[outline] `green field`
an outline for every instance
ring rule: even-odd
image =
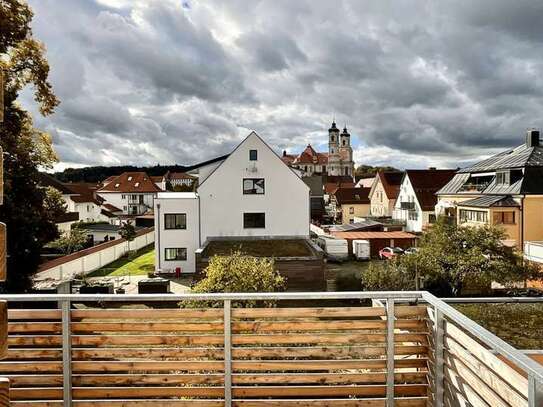
[[[88,277],[121,276],[147,275],[150,272],[154,271],[155,267],[154,265],[155,255],[154,245],[151,245],[138,251],[129,257],[123,257],[110,264],[95,271],[88,275]]]

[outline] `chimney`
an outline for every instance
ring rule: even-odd
[[[438,169],[435,167],[430,167],[428,168],[430,171],[434,171]]]
[[[527,132],[526,137],[526,146],[529,147],[538,147],[540,144],[540,140],[539,138],[540,134],[539,130],[531,129],[530,128]]]
[[[286,157],[287,153],[287,151],[285,150],[283,150],[283,157]]]

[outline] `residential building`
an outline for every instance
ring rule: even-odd
[[[317,152],[310,144],[305,148],[303,152],[297,155],[288,154],[286,150],[283,153],[282,161],[294,168],[302,170],[304,176],[310,176],[314,174],[336,176],[345,175],[354,177],[354,169],[353,152],[351,144],[351,136],[346,127],[341,132],[337,127],[335,122],[333,122],[328,132],[328,152]]]
[[[436,218],[435,211],[437,200],[436,192],[444,186],[455,176],[456,170],[430,168],[427,170],[406,170],[404,174],[394,209],[393,218],[405,222],[405,230],[409,232],[422,232],[427,225],[434,223]]]
[[[310,189],[310,212],[311,222],[318,224],[322,222],[325,215],[326,214],[324,200],[324,195],[323,176],[313,175],[314,176],[304,177],[302,179]]]
[[[193,167],[189,173],[198,175],[198,187],[194,193],[159,192],[154,207],[155,220],[156,264],[158,269],[162,271],[181,268],[183,272],[195,272],[196,252],[208,241],[215,239],[235,239],[240,238],[263,239],[285,237],[307,239],[309,235],[310,211],[309,188],[295,172],[283,163],[279,156],[253,131],[231,154]]]
[[[370,214],[374,217],[391,217],[393,214],[403,177],[403,173],[394,171],[378,171],[371,186],[369,197],[371,202],[370,207]]]
[[[435,209],[437,214],[448,215],[461,225],[479,225],[488,224],[499,225],[505,229],[507,238],[504,243],[522,250],[527,243],[543,240],[543,224],[541,215],[543,211],[543,148],[541,144],[539,130],[527,130],[525,142],[519,146],[500,153],[464,169],[458,170],[453,179],[437,192],[438,202]]]
[[[167,180],[173,188],[178,187],[183,187],[190,188],[194,187],[194,185],[198,178],[192,175],[188,174],[184,172],[169,172],[165,175]]]
[[[102,207],[103,199],[96,195],[97,186],[95,184],[87,183],[67,183],[66,186],[76,194],[71,196],[66,200],[68,205],[68,211],[79,212],[79,221],[86,222],[95,222],[108,221],[109,219],[102,211]]]
[[[162,191],[149,176],[144,172],[126,172],[118,176],[108,178],[97,191],[97,195],[110,205],[121,210],[123,215],[136,216],[152,211],[155,194]]]
[[[360,177],[356,183],[355,187],[371,188],[375,179],[376,175],[371,174],[373,175],[364,175]]]
[[[355,187],[351,188],[341,188],[337,189],[333,196],[335,203],[336,210],[340,213],[338,217],[343,224],[355,223],[355,217],[364,217],[369,215],[370,211],[370,201],[369,196],[370,188],[358,188]]]

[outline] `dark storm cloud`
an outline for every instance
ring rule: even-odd
[[[276,149],[300,150],[307,143],[326,149],[327,129],[334,114],[339,124],[347,123],[358,148],[355,155],[358,163],[392,164],[405,167],[438,165],[458,167],[522,142],[526,127],[543,127],[543,43],[543,5],[530,0],[430,1],[397,0],[393,2],[345,0],[256,1],[232,0],[222,2],[162,0],[29,0],[35,11],[34,32],[47,45],[53,85],[63,103],[52,118],[36,118],[36,124],[51,132],[61,161],[78,164],[155,163],[191,163],[228,152],[251,130],[256,130]],[[35,111],[28,93],[24,95],[25,104]]]

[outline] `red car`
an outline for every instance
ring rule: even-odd
[[[403,254],[404,252],[401,248],[395,247],[385,247],[379,251],[379,257],[381,260],[390,259],[396,256]]]

